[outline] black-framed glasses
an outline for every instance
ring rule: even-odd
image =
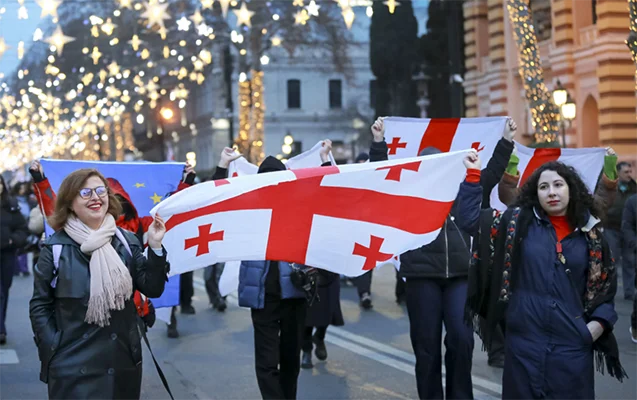
[[[95,188],[84,188],[79,191],[79,194],[82,199],[89,199],[92,197],[92,193],[95,192],[95,194],[99,197],[104,197],[107,195],[108,191],[105,186],[99,186]]]

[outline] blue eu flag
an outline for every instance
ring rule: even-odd
[[[53,190],[57,193],[62,180],[73,171],[84,168],[91,168],[96,169],[106,177],[117,180],[136,209],[139,217],[149,216],[152,208],[171,193],[176,191],[183,174],[184,164],[172,162],[159,163],[141,162],[126,163],[122,162],[98,162],[43,159],[41,163]],[[179,302],[179,276],[174,276],[166,283],[165,290],[161,297],[153,300],[153,304],[156,308],[176,306]],[[51,234],[52,230],[47,226],[47,234]]]

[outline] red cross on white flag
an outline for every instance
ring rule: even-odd
[[[389,159],[395,159],[419,156],[420,151],[428,147],[435,147],[443,152],[463,150],[474,148],[480,152],[483,167],[485,167],[492,155],[498,142],[502,137],[506,122],[506,117],[467,118],[449,119],[428,119],[389,117],[384,120],[385,128],[385,139],[387,143]]]
[[[223,186],[210,182],[197,185],[177,193],[155,207],[151,213],[159,212],[166,220],[167,231],[164,242],[171,265],[171,274],[179,274],[224,261],[251,260],[279,260],[312,266],[354,277],[407,251],[427,244],[435,239],[451,207],[466,173],[463,161],[466,151],[409,159],[284,171],[229,179]]]

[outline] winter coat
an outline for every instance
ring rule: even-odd
[[[340,304],[340,275],[326,271],[320,271],[318,283],[318,299],[308,308],[306,316],[306,327],[326,327],[330,325],[337,326],[342,326],[345,324]]]
[[[620,231],[622,222],[622,215],[626,201],[627,202],[628,198],[637,193],[637,183],[632,179],[629,183],[618,183],[616,196],[615,200],[610,207],[607,212],[606,220],[604,226],[609,229]]]
[[[142,353],[137,314],[132,296],[126,303],[123,310],[111,311],[110,325],[102,327],[85,322],[90,289],[89,257],[80,251],[80,246],[62,230],[50,236],[42,249],[38,263],[35,267],[34,292],[30,304],[30,317],[41,364],[40,379],[48,384],[49,398],[57,399],[138,399],[140,395],[142,372]],[[159,297],[163,293],[168,271],[165,248],[161,257],[151,250],[145,259],[142,247],[132,233],[122,230],[128,242],[132,256],[115,235],[111,243],[128,268],[133,279],[133,288],[150,297]],[[60,256],[56,285],[52,288],[52,282],[55,276],[52,249],[53,245],[63,245]]]
[[[637,268],[637,195],[633,195],[626,201],[623,213],[622,227],[623,241],[623,258],[622,262]],[[635,284],[637,287],[637,277]]]
[[[0,254],[7,255],[15,255],[16,251],[20,249],[25,244],[28,234],[27,223],[21,212],[17,201],[12,197],[7,196],[0,206]]]
[[[270,266],[271,261],[242,261],[240,267],[238,297],[240,306],[256,309],[260,309],[264,308],[265,302],[265,282]],[[279,281],[281,288],[281,299],[301,298],[305,298],[304,292],[293,285],[291,278],[292,268],[288,262],[279,262]]]
[[[590,216],[586,225],[578,227],[561,241],[565,263],[558,258],[556,231],[542,209],[509,209],[503,215],[490,210],[480,210],[481,189],[479,185],[464,182],[461,186],[458,201],[459,223],[461,227],[475,236],[475,249],[469,283],[467,306],[468,319],[478,316],[486,318],[488,327],[480,332],[488,348],[492,333],[498,323],[504,323],[506,352],[503,379],[503,398],[569,398],[594,399],[594,350],[598,352],[598,364],[604,360],[611,375],[624,379],[616,343],[612,330],[618,318],[614,308],[613,298],[616,291],[616,276],[608,244],[598,228],[599,220]],[[594,343],[586,324],[593,320],[598,321],[604,328],[604,334]]]
[[[408,279],[412,278],[425,278],[430,279],[443,278],[466,277],[468,273],[469,262],[471,254],[471,240],[469,235],[458,228],[456,216],[456,209],[454,205],[439,234],[430,244],[407,252],[400,256],[400,276]],[[506,168],[513,149],[513,143],[502,138],[498,143],[492,157],[481,175],[480,184],[484,189],[483,207],[489,207],[489,195],[491,191],[499,182]],[[388,160],[386,142],[373,142],[370,151],[370,162]]]

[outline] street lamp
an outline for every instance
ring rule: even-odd
[[[163,120],[167,121],[171,121],[174,115],[174,113],[172,109],[167,107],[165,107],[161,109],[160,114]]]
[[[562,148],[567,148],[566,144],[565,121],[569,121],[569,126],[576,116],[576,106],[570,95],[570,93],[564,88],[559,80],[557,80],[555,89],[552,94],[553,100],[560,110],[560,116],[561,114],[560,122],[562,138]]]

